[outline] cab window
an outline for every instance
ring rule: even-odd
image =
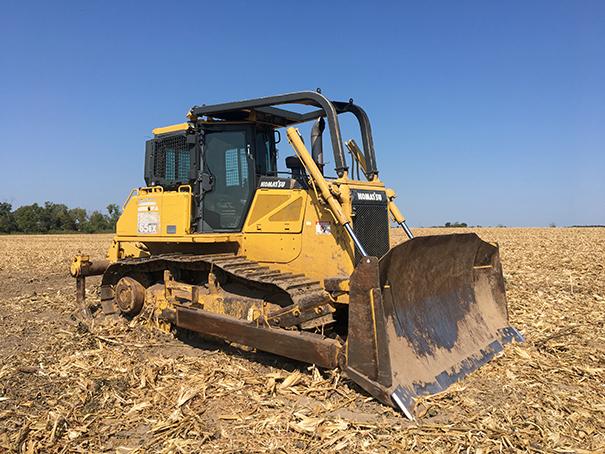
[[[273,130],[256,130],[256,139],[255,143],[256,147],[256,155],[255,168],[257,176],[268,175],[276,175],[277,170],[276,165],[275,147],[273,143]]]

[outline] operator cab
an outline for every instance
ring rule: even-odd
[[[240,231],[255,191],[259,178],[263,176],[276,176],[277,170],[274,128],[246,123],[241,124],[216,122],[193,125],[187,123],[180,125],[182,129],[166,131],[171,127],[155,129],[156,137],[147,142],[145,181],[148,186],[160,185],[166,190],[186,190],[190,187],[194,194],[200,194],[194,230],[198,232],[217,232]]]
[[[323,173],[322,133],[327,122],[337,177],[346,176],[348,168],[344,153],[337,115],[348,111],[358,118],[363,140],[363,160],[364,172],[370,181],[378,175],[369,121],[364,111],[351,100],[347,103],[327,100],[320,92],[301,92],[264,98],[207,106],[193,106],[188,115],[190,122],[154,130],[154,138],[146,142],[145,179],[147,186],[161,186],[168,191],[190,191],[193,198],[191,232],[201,233],[241,231],[257,187],[283,187],[284,181],[277,168],[276,134],[278,129],[306,122],[314,122],[311,138],[312,154],[317,165]],[[297,187],[305,187],[307,182],[305,170],[298,157],[288,157],[285,163],[290,172],[284,178]],[[276,107],[295,104],[320,108],[306,113],[301,113]],[[357,156],[357,168],[361,159]]]

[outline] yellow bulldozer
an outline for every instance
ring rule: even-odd
[[[82,255],[75,257],[70,272],[76,278],[77,298],[84,311],[91,314],[84,301],[86,276],[101,275],[100,297],[103,313],[134,317],[145,308],[157,325],[169,329],[182,329],[326,368],[340,368],[350,379],[382,403],[394,406],[413,419],[417,397],[439,392],[488,361],[510,341],[522,341],[521,335],[509,325],[503,276],[497,246],[483,241],[474,233],[414,237],[395,203],[395,193],[379,179],[370,123],[366,112],[352,101],[331,101],[316,90],[191,108],[185,123],[155,129],[145,149],[145,186],[130,192],[105,261]],[[338,115],[350,112],[359,123],[362,148],[351,139],[343,146]],[[285,171],[278,170],[277,145],[284,127],[294,154],[285,158]],[[323,137],[327,125],[335,173],[329,176],[324,159]],[[391,248],[392,225],[404,230],[407,240]],[[296,125],[311,123],[310,153]]]

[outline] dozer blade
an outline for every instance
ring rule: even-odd
[[[503,345],[512,341],[523,341],[522,336],[513,328],[509,326],[504,283],[497,247],[481,240],[476,234],[454,234],[414,238],[393,248],[379,260],[375,258],[363,258],[352,275],[350,285],[349,329],[345,370],[352,379],[382,402],[398,407],[412,420],[417,396],[438,393],[487,362],[503,349]]]

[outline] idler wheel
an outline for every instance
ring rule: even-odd
[[[121,311],[126,314],[133,316],[138,314],[141,310],[143,306],[145,297],[145,287],[136,280],[130,277],[123,277],[118,282],[115,288],[115,301]]]

